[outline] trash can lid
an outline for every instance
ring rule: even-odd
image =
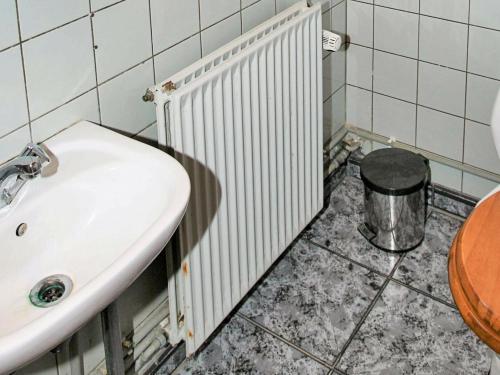
[[[373,190],[382,194],[396,196],[409,194],[418,191],[426,184],[428,171],[427,159],[422,156],[406,150],[397,148],[386,148],[377,150],[370,153],[362,160],[360,169],[361,177],[366,186]]]

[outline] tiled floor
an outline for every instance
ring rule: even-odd
[[[175,373],[182,374],[468,374],[488,374],[489,356],[486,348],[468,329],[454,307],[447,281],[447,255],[450,244],[461,223],[459,219],[438,211],[431,211],[426,228],[426,239],[420,247],[403,255],[391,255],[369,245],[357,231],[357,225],[363,220],[362,182],[354,177],[346,177],[333,193],[328,207],[302,236],[249,297],[230,321],[196,357],[184,361]],[[166,372],[160,368],[158,375]]]

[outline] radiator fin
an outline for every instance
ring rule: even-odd
[[[319,211],[323,201],[322,178],[322,143],[321,10],[319,4],[309,8],[304,3],[292,7],[241,38],[174,76],[172,81],[180,83],[177,90],[159,95],[156,99],[159,119],[164,119],[166,129],[158,133],[170,136],[165,142],[188,172],[193,187],[190,202],[178,232],[178,247],[180,262],[177,269],[168,261],[169,283],[180,283],[175,287],[169,287],[171,310],[184,317],[184,323],[178,325],[179,337],[172,337],[171,341],[185,340],[188,355],[194,353]],[[168,102],[168,113],[162,113]]]

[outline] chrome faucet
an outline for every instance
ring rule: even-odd
[[[4,165],[0,166],[0,209],[11,204],[13,200],[27,181],[40,175],[44,166],[51,161],[48,150],[42,146],[33,143],[29,143],[20,155]]]

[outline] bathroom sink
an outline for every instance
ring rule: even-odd
[[[7,373],[28,363],[61,343],[112,302],[134,281],[163,249],[183,217],[190,194],[190,181],[185,171],[175,159],[156,149],[88,122],[81,122],[60,133],[44,143],[57,159],[57,172],[48,177],[38,177],[26,183],[13,202],[0,210],[0,285],[2,292],[0,303],[0,374]],[[29,292],[41,281],[51,275],[45,290]],[[41,307],[34,306],[38,297]]]

